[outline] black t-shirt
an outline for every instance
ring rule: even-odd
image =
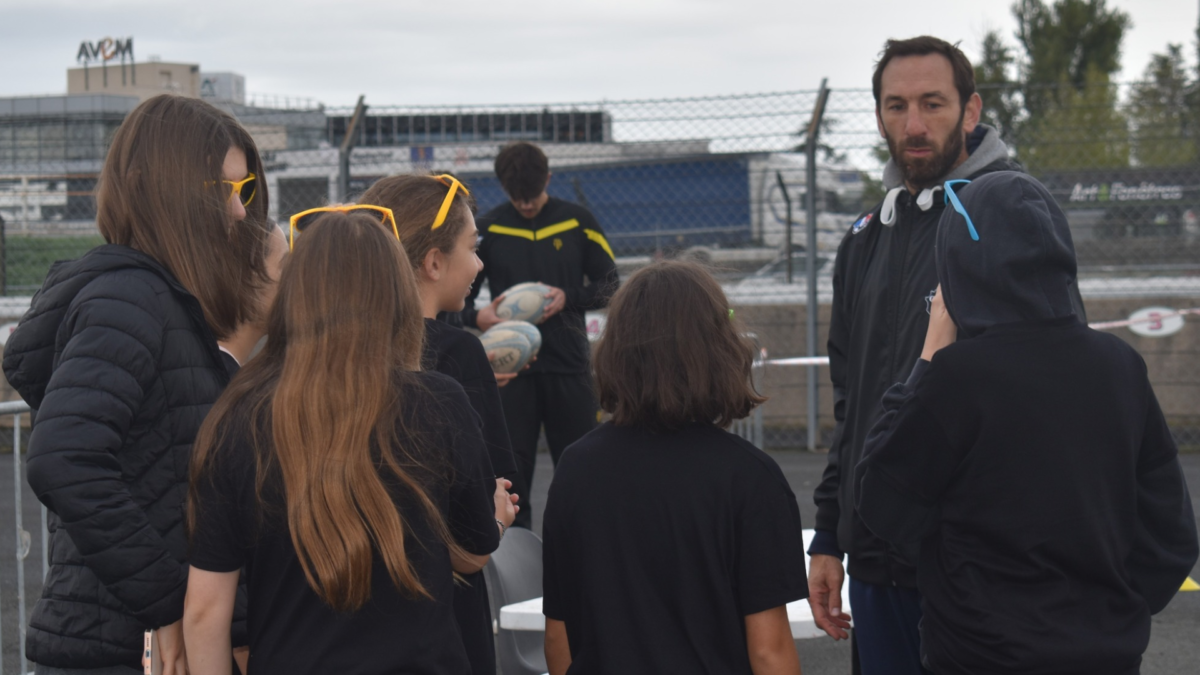
[[[288,532],[281,479],[276,470],[266,478],[262,500],[275,507],[261,511],[255,490],[256,461],[247,437],[248,420],[233,419],[226,442],[216,450],[211,481],[201,480],[198,515],[189,563],[199,569],[226,573],[245,567],[250,593],[250,667],[257,675],[300,673],[409,673],[466,675],[470,671],[452,610],[453,581],[449,552],[433,533],[414,497],[396,480],[383,475],[406,525],[406,555],[432,600],[406,598],[395,588],[379,556],[374,557],[369,602],[353,613],[337,613],[322,602],[307,583]],[[402,386],[408,432],[399,439],[405,450],[419,457],[429,471],[413,471],[441,511],[456,541],[471,554],[489,554],[499,544],[492,499],[494,483],[479,431],[479,422],[459,384],[438,373],[418,373]]]
[[[486,278],[493,300],[518,283],[540,282],[562,289],[566,297],[564,309],[538,326],[544,339],[537,358],[529,372],[576,374],[589,372],[589,350],[584,317],[586,311],[604,307],[619,283],[612,249],[595,217],[584,207],[552,197],[532,220],[524,218],[508,200],[475,219],[482,235],[478,255],[485,265],[474,284],[462,316],[465,325],[476,326],[475,298]]]
[[[516,467],[496,380],[481,342],[473,335],[442,321],[426,318],[425,323],[425,368],[448,375],[463,387],[474,410],[481,417],[483,438],[487,448],[492,468],[498,478],[516,476]]]
[[[544,614],[565,622],[573,660],[570,675],[609,673],[750,673],[743,617],[807,597],[802,529],[796,499],[775,461],[746,441],[710,425],[694,425],[673,433],[653,434],[638,428],[604,424],[567,448],[556,468],[544,518]]]

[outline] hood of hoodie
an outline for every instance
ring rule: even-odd
[[[199,312],[199,304],[171,273],[150,256],[126,246],[109,244],[94,248],[78,259],[53,263],[42,287],[32,299],[31,306],[4,346],[3,369],[10,384],[32,408],[39,409],[52,371],[58,332],[72,302],[82,289],[103,274],[124,269],[148,270],[160,276],[174,292],[194,303]]]
[[[945,304],[962,337],[974,337],[993,325],[1074,315],[1068,287],[1076,275],[1076,256],[1065,215],[1045,186],[1022,172],[1002,171],[988,174],[953,188],[976,230],[979,240],[972,239],[966,219],[949,203],[937,224],[935,265]]]
[[[966,161],[954,169],[941,180],[945,181],[970,177],[997,161],[1010,159],[1007,146],[1001,139],[995,128],[985,124],[978,124],[973,132],[967,137],[966,144],[969,155]],[[883,182],[885,189],[890,190],[903,185],[903,175],[893,159],[889,159],[884,169]]]

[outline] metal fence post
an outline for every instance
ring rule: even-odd
[[[21,414],[13,414],[13,477],[15,508],[17,579],[18,611],[18,634],[20,659],[18,663],[18,672],[24,673],[27,666],[25,640],[26,628],[25,559],[28,555],[31,543],[30,535],[23,527],[21,452]]]
[[[793,283],[793,261],[792,257],[793,241],[793,221],[792,202],[782,175],[782,171],[776,171],[777,182],[784,200],[786,209],[785,251],[786,261],[786,282],[789,284]]]
[[[3,217],[0,217],[0,295],[7,295],[7,253],[6,230],[6,223]]]
[[[351,152],[356,142],[355,135],[357,128],[365,113],[365,95],[360,95],[353,114],[347,125],[345,136],[339,148],[338,187],[338,202],[345,202],[349,200],[350,163]]]
[[[751,431],[754,445],[761,450],[765,450],[763,426],[763,408],[760,404],[754,409],[751,422],[752,426]],[[752,367],[752,384],[756,392],[761,392],[761,384],[765,373],[766,361],[766,348],[761,348],[758,358]]]
[[[816,227],[817,207],[817,177],[816,154],[819,131],[829,93],[826,77],[821,83],[806,137],[807,215],[807,357],[817,356],[817,322],[818,318],[817,275],[817,231]],[[808,413],[807,446],[809,451],[815,451],[817,446],[818,402],[817,367],[810,365],[807,369],[807,403]]]

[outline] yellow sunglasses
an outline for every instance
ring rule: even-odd
[[[432,225],[431,230],[436,230],[444,224],[447,217],[457,191],[460,189],[467,195],[471,195],[468,189],[456,178],[452,175],[448,174],[443,174],[432,177],[450,188],[442,204]]]
[[[314,223],[321,215],[331,212],[349,213],[357,211],[366,211],[380,215],[380,224],[389,224],[398,242],[400,238],[392,209],[373,205],[343,205],[321,207],[305,210],[290,217],[289,240],[289,249],[294,248],[294,240],[296,232],[301,232]]]
[[[246,177],[240,181],[222,180],[221,182],[231,187],[230,199],[237,194],[243,206],[248,206],[252,201],[256,193],[256,175],[250,172]]]

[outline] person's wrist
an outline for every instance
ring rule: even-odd
[[[502,539],[507,530],[507,526],[498,518],[494,520],[498,526],[500,534],[500,538]]]

